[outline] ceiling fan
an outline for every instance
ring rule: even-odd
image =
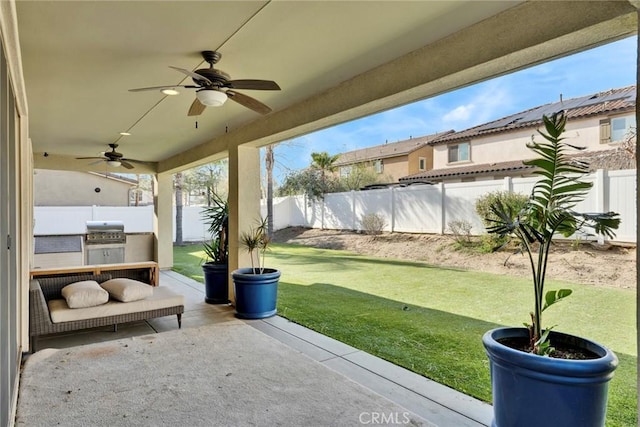
[[[113,143],[109,144],[111,151],[107,151],[103,153],[103,157],[81,157],[75,158],[79,160],[94,159],[99,160],[90,164],[96,164],[102,161],[108,162],[106,164],[110,166],[117,167],[122,166],[128,169],[131,169],[135,167],[130,163],[138,163],[145,164],[150,162],[148,162],[132,159],[124,158],[122,153],[116,151],[118,144]]]
[[[230,76],[226,73],[213,67],[221,59],[221,53],[214,51],[203,51],[201,53],[204,60],[209,64],[209,68],[198,69],[193,71],[171,66],[169,67],[193,78],[194,85],[174,85],[129,89],[133,92],[160,90],[167,95],[175,95],[179,93],[174,89],[179,87],[192,89],[196,89],[196,97],[188,112],[188,116],[196,116],[201,114],[207,106],[215,107],[223,105],[228,98],[260,114],[267,114],[272,111],[270,107],[251,97],[235,91],[235,89],[262,90],[281,90],[276,82],[268,80],[245,79],[239,80],[230,80]]]

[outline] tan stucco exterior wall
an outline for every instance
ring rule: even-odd
[[[129,206],[129,191],[132,185],[125,182],[110,179],[93,174],[83,172],[36,169],[34,173],[34,197],[35,206]],[[100,189],[99,193],[95,189]]]
[[[407,162],[407,175],[410,175],[425,171],[431,170],[433,167],[433,146],[424,146],[412,152],[408,155]],[[420,170],[419,165],[419,159],[424,157],[425,161],[425,169]]]
[[[383,166],[383,170],[381,174],[380,174],[383,181],[397,182],[399,178],[407,175],[407,155],[392,157],[382,159]]]
[[[542,139],[533,128],[473,139],[470,142],[470,162],[448,163],[448,152],[447,145],[435,145],[433,169],[464,166],[472,164],[487,164],[517,160],[525,160],[532,157],[532,152],[527,148],[526,144],[531,141],[532,135],[538,140]],[[600,144],[600,120],[608,116],[602,116],[581,120],[573,120],[567,123],[566,130],[564,135],[571,144],[586,147],[589,151],[608,150],[620,146],[616,143]]]

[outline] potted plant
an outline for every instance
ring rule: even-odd
[[[542,328],[542,314],[544,310],[571,294],[571,290],[565,289],[545,291],[546,270],[554,235],[559,234],[568,237],[589,227],[597,234],[612,237],[621,222],[617,213],[578,213],[572,209],[586,196],[592,184],[581,179],[588,173],[588,164],[570,158],[569,150],[582,148],[570,145],[562,137],[566,123],[566,114],[559,112],[542,118],[546,132],[538,132],[546,140],[540,143],[533,141],[527,146],[540,157],[523,163],[537,167],[535,174],[540,175],[524,208],[519,212],[512,212],[498,200],[490,207],[495,217],[485,219],[490,225],[486,231],[502,236],[516,237],[530,262],[534,294],[533,309],[530,316],[531,324],[525,324],[526,328],[497,328],[484,334],[483,341],[490,363],[495,427],[560,426],[603,426],[605,422],[608,384],[618,363],[616,355],[605,347],[590,340]]]
[[[205,302],[212,304],[225,304],[229,302],[228,293],[228,256],[229,252],[228,243],[228,202],[220,198],[218,195],[214,194],[212,198],[212,202],[211,206],[205,207],[201,212],[205,225],[208,225],[208,229],[211,239],[203,243],[203,248],[206,255],[206,259],[202,266],[204,275],[205,291]]]
[[[243,233],[240,238],[240,243],[249,253],[251,260],[251,268],[241,268],[232,272],[232,278],[234,283],[236,316],[240,318],[253,319],[267,318],[276,314],[277,292],[279,279],[281,274],[279,270],[264,267],[264,257],[269,245],[270,241],[267,231],[267,218],[259,221],[258,225],[253,227],[247,232]]]

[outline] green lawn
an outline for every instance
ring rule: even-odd
[[[267,266],[282,270],[279,290],[278,311],[281,316],[402,366],[465,393],[486,401],[492,400],[488,365],[480,337],[487,330],[500,325],[517,326],[527,320],[532,290],[528,280],[490,274],[432,267],[422,263],[373,258],[342,251],[324,250],[292,245],[274,244],[267,258]],[[635,290],[609,289],[565,283],[549,282],[548,288],[569,287],[575,292],[571,297],[548,310],[544,319],[546,325],[557,325],[556,329],[595,340],[613,349],[621,361],[610,387],[607,427],[637,425]],[[174,249],[174,270],[202,282],[200,245]]]

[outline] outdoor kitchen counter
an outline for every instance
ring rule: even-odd
[[[34,269],[29,272],[32,279],[41,276],[52,276],[63,275],[71,273],[84,273],[88,272],[96,275],[105,272],[121,270],[129,270],[134,269],[143,270],[148,270],[149,274],[149,283],[153,286],[158,286],[159,282],[159,267],[157,263],[152,261],[145,262],[126,263],[112,264],[88,265],[81,266],[65,267]]]

